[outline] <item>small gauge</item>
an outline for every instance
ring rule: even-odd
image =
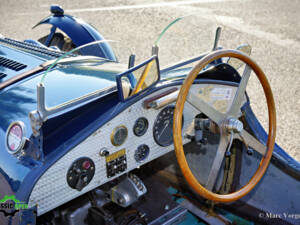
[[[9,153],[14,154],[18,153],[24,146],[26,141],[25,134],[25,126],[23,122],[19,121],[12,123],[7,130],[6,139],[6,145]]]
[[[142,117],[141,117],[137,119],[134,125],[133,130],[134,134],[139,137],[140,136],[141,136],[145,134],[148,128],[148,120],[146,118]]]
[[[148,156],[150,151],[149,147],[146,145],[145,144],[138,146],[138,147],[135,151],[134,157],[137,162],[141,162],[145,160]]]
[[[153,131],[154,140],[155,140],[158,145],[165,147],[171,145],[173,142],[173,116],[175,107],[173,106],[167,106],[158,114],[154,124]],[[182,125],[183,123],[183,116],[182,118]]]
[[[126,127],[122,125],[123,126],[119,126],[115,128],[111,134],[111,142],[114,146],[118,146],[122,145],[125,141],[128,135],[128,131]]]

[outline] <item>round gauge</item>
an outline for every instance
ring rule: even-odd
[[[126,127],[122,125],[123,126],[119,126],[114,129],[111,135],[111,142],[114,146],[118,146],[122,145],[125,141],[128,135],[128,131]]]
[[[68,170],[67,175],[67,182],[70,187],[79,191],[81,191],[84,187],[88,185],[92,179],[95,173],[95,165],[92,159],[91,159],[87,157],[83,157],[78,159],[77,159],[73,162]]]
[[[25,126],[23,122],[17,121],[19,122],[13,122],[9,127],[7,131],[6,138],[6,145],[9,153],[14,154],[20,151],[24,146],[26,140],[25,137]]]
[[[148,120],[146,118],[142,117],[141,117],[137,119],[134,125],[133,130],[134,134],[137,136],[141,136],[145,134],[148,128]]]
[[[173,116],[175,107],[173,106],[167,106],[159,113],[156,119],[154,124],[153,133],[154,139],[158,145],[165,147],[171,145],[173,142]]]
[[[145,160],[148,156],[150,151],[149,147],[147,145],[143,144],[144,145],[140,145],[135,151],[134,157],[137,162],[141,162]]]

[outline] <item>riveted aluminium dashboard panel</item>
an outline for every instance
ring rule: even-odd
[[[173,144],[166,147],[159,146],[154,140],[153,135],[153,126],[157,116],[163,108],[158,110],[152,109],[146,109],[142,106],[144,100],[162,93],[174,87],[172,87],[160,90],[135,103],[108,122],[97,130],[91,135],[66,154],[47,170],[39,179],[35,185],[30,196],[28,204],[30,208],[37,205],[37,214],[41,215],[79,196],[121,175],[139,167],[144,164],[149,162],[173,150],[174,148]],[[93,179],[80,191],[71,188],[67,182],[66,175],[70,166],[77,159],[82,157],[87,157],[93,160],[95,167],[95,173]],[[107,170],[106,157],[100,156],[99,151],[104,148],[108,149],[110,155],[125,150],[127,165],[126,169],[113,176],[107,176]],[[125,126],[128,130],[128,136],[125,142],[119,146],[114,146],[111,141],[111,133],[117,126]],[[184,109],[184,120],[183,135],[188,127],[192,125],[194,117],[200,112],[187,102]],[[145,133],[139,137],[135,135],[133,130],[134,124],[139,117],[144,117],[148,119],[149,127]],[[142,161],[136,161],[135,150],[142,144],[148,145],[150,150],[146,159]],[[196,91],[207,86],[206,84],[193,85],[192,91]],[[189,139],[183,139],[183,143],[187,143]],[[223,85],[215,85],[219,87]]]

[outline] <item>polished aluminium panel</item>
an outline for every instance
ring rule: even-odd
[[[46,171],[36,183],[30,196],[29,203],[29,207],[37,206],[37,214],[41,215],[79,196],[121,175],[139,167],[144,164],[153,160],[165,154],[174,149],[173,145],[166,147],[159,146],[153,139],[153,126],[156,118],[161,110],[146,109],[142,106],[145,99],[141,99],[122,112],[113,119],[101,127],[81,143],[71,150]],[[95,166],[95,175],[91,182],[80,192],[69,187],[66,180],[66,176],[68,169],[74,160],[81,157],[88,157],[94,160]],[[106,173],[106,168],[105,157],[99,155],[100,149],[106,148],[111,154],[125,148],[127,156],[127,170],[111,178],[107,178]],[[110,140],[110,136],[115,127],[122,125],[128,127],[128,137],[124,144],[120,146],[113,146]],[[184,109],[184,120],[183,135],[189,126],[192,126],[194,117],[200,112],[187,102]],[[139,137],[135,136],[132,129],[137,118],[143,116],[149,120],[149,128],[143,136]],[[142,162],[136,162],[134,155],[135,151],[141,143],[149,146],[150,152],[146,160]],[[167,88],[151,94],[147,98],[152,97],[169,89]],[[207,86],[206,84],[194,85],[196,91]],[[223,85],[215,85],[209,84],[210,87],[214,86],[223,87]],[[184,138],[182,142],[186,143],[190,140]],[[228,103],[233,99],[229,98]],[[235,87],[228,87],[233,89]]]

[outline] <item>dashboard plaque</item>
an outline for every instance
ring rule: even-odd
[[[127,168],[126,150],[124,149],[122,149],[110,155],[106,156],[106,167],[107,177],[109,178],[114,176],[126,170]]]

